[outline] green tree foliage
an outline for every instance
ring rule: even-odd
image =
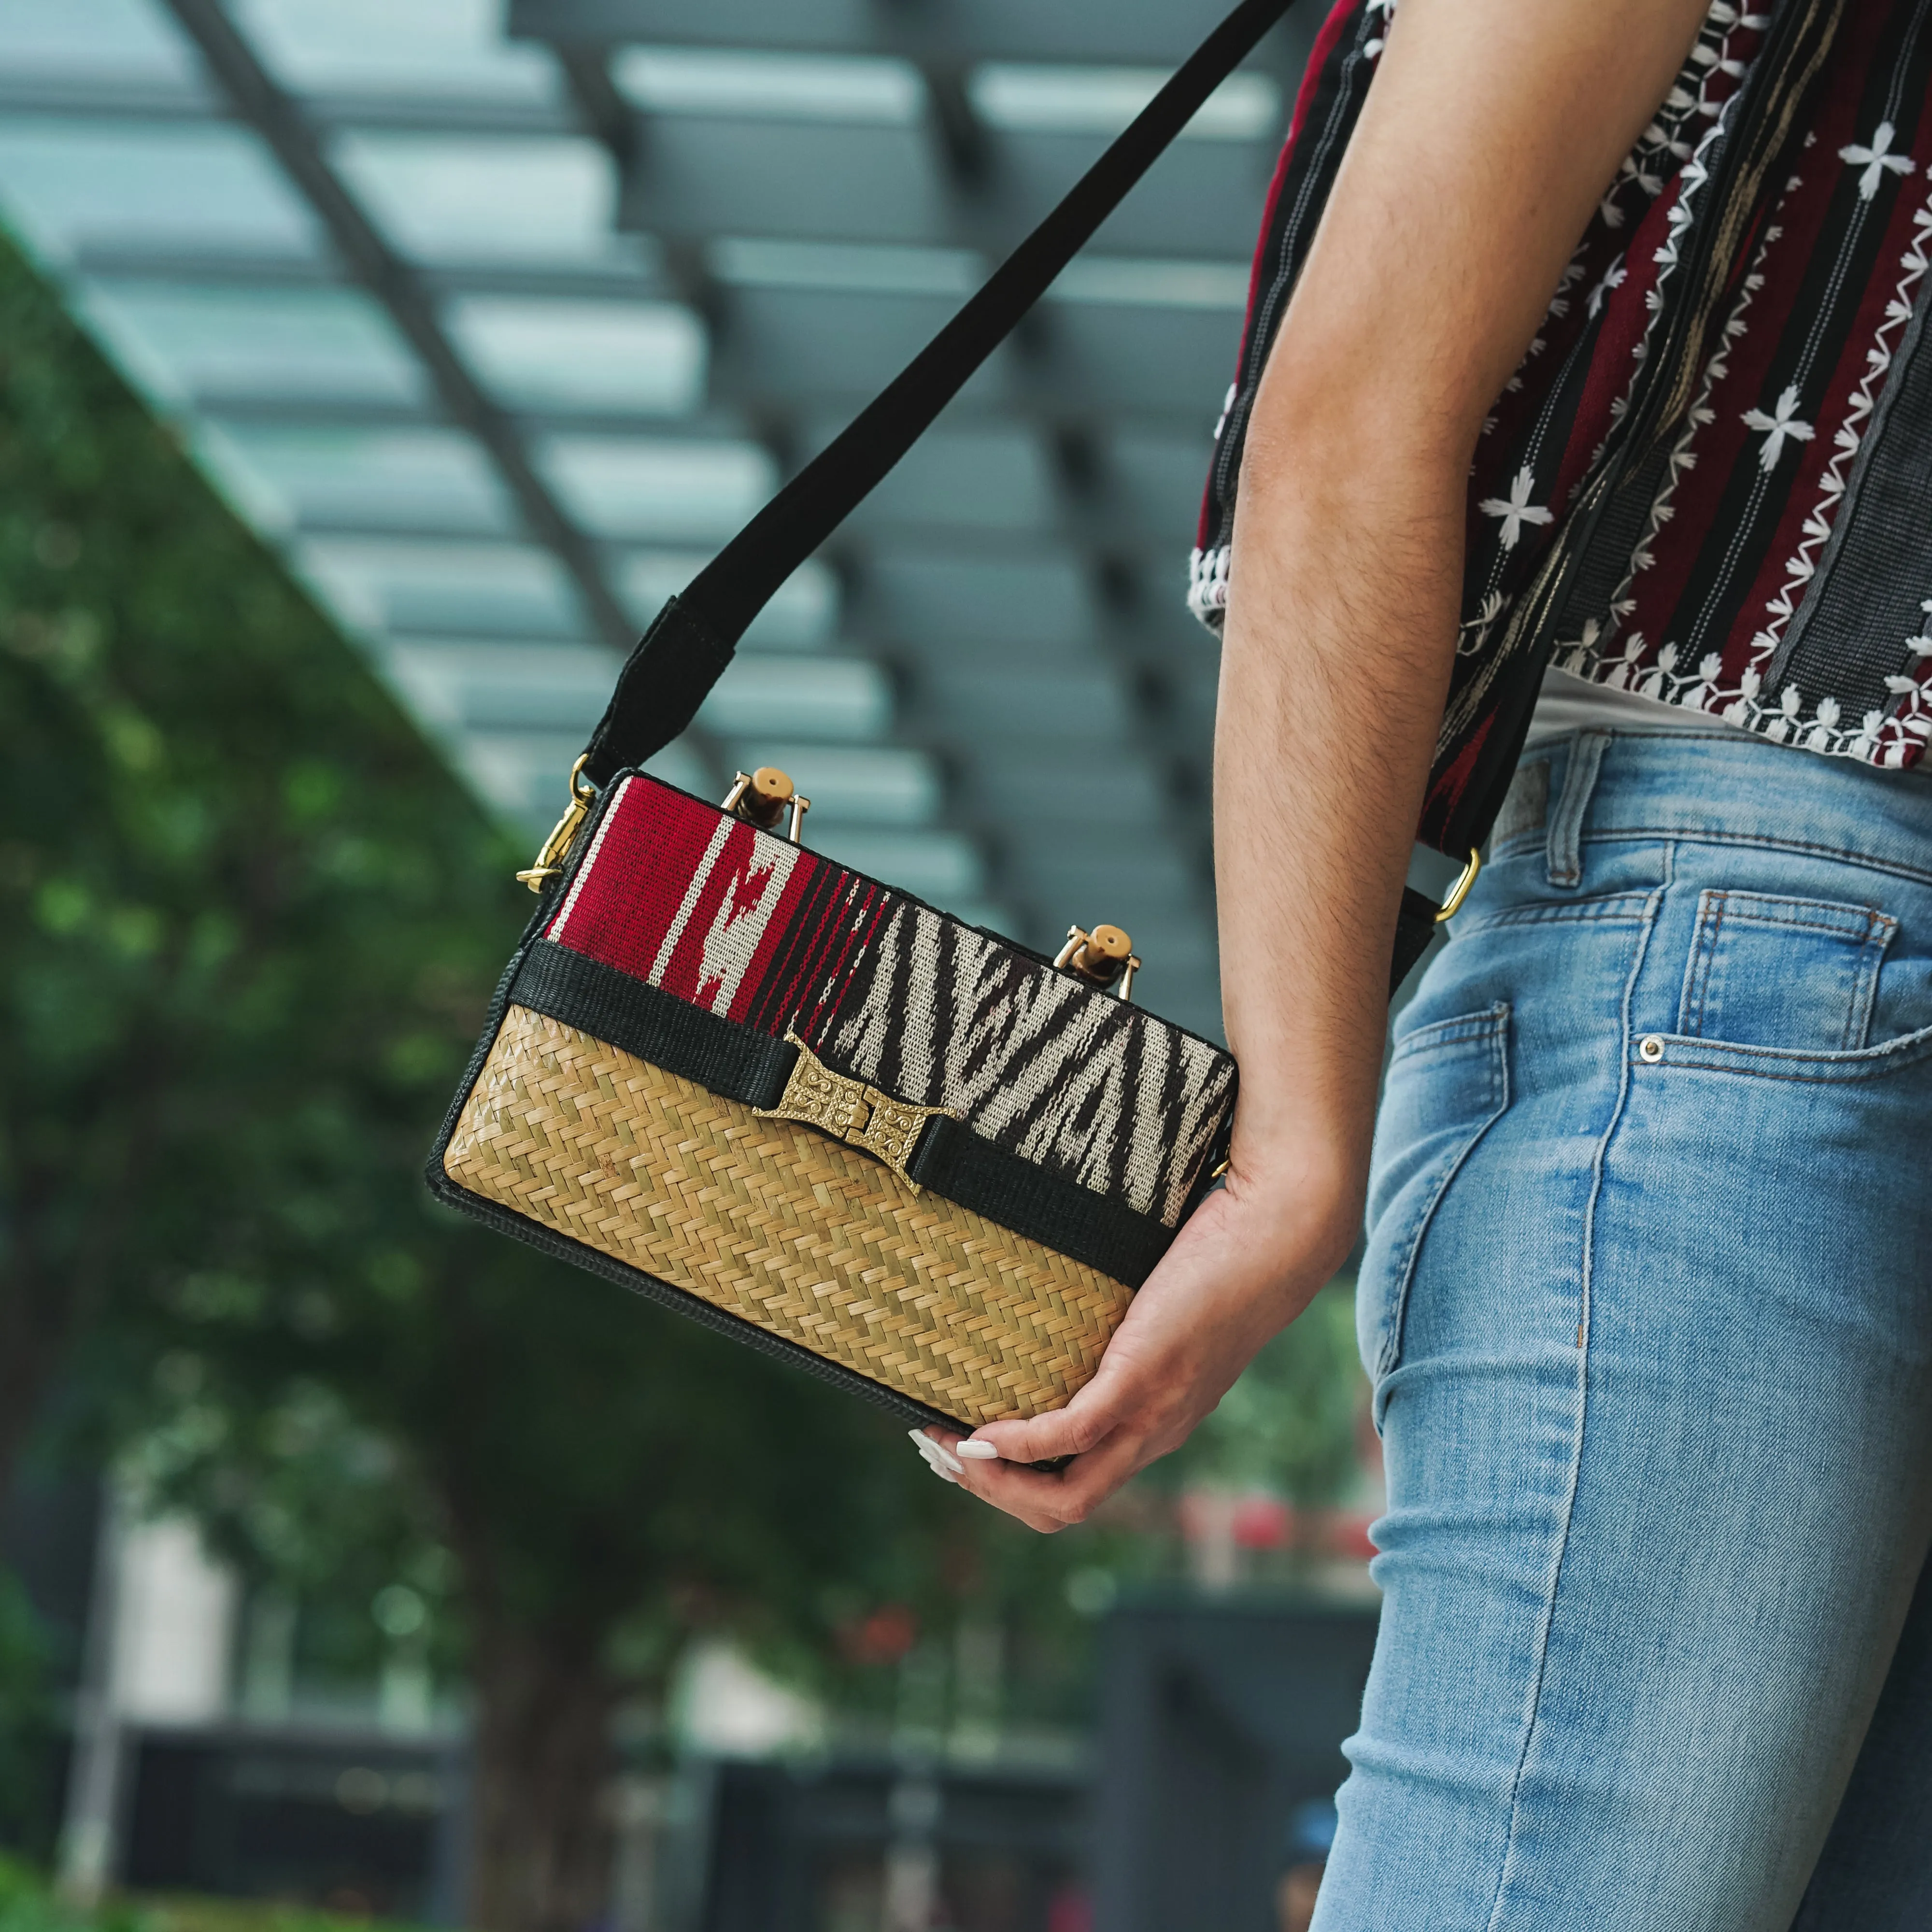
[[[479,1804],[472,1916],[506,1932],[590,1923],[603,1904],[602,1782],[614,1702],[657,1689],[692,1633],[723,1628],[850,1700],[902,1701],[904,1656],[988,1655],[988,1633],[1006,1630],[1007,1669],[1065,1684],[1081,1639],[1064,1588],[1068,1564],[1106,1561],[1107,1533],[1033,1539],[932,1480],[888,1420],[802,1376],[447,1214],[422,1189],[419,1164],[530,900],[509,878],[526,853],[508,848],[363,664],[82,339],[20,258],[0,248],[0,1490],[56,1370],[84,1390],[94,1449],[127,1452],[154,1499],[190,1507],[216,1544],[257,1578],[371,1603],[404,1582],[434,1611],[434,1640],[477,1688]],[[1335,1368],[1336,1320],[1299,1324],[1210,1424],[1198,1453],[1218,1473],[1268,1475],[1307,1501],[1328,1492],[1354,1384]]]
[[[338,634],[210,491],[16,256],[0,253],[0,1484],[57,1366],[82,1360],[100,1447],[135,1438],[154,1496],[188,1503],[232,1556],[284,1582],[358,1575],[371,1592],[447,1548],[453,1616],[478,1691],[479,1805],[472,1915],[487,1928],[579,1927],[600,1912],[604,1853],[598,1798],[614,1701],[652,1684],[693,1630],[734,1628],[776,1653],[888,1667],[850,1636],[892,1603],[904,1630],[944,1623],[959,1597],[1039,1596],[1042,1557],[930,1479],[887,1420],[809,1380],[447,1214],[422,1188],[420,1161],[530,900],[508,878],[518,862]]]
[[[201,1898],[134,1900],[113,1898],[94,1907],[82,1907],[56,1894],[38,1872],[22,1863],[0,1854],[0,1932],[391,1932],[382,1922],[292,1908],[286,1904]]]

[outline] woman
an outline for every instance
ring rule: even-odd
[[[1316,1922],[1318,1932],[1922,1926],[1932,1922],[1932,1602],[1912,1605],[1931,1531],[1932,780],[1922,776],[1932,596],[1924,431],[1932,424],[1932,347],[1919,346],[1932,212],[1932,0],[1775,0],[1760,15],[1706,0],[1346,0],[1323,32],[1269,218],[1243,380],[1222,430],[1196,602],[1225,615],[1215,833],[1226,1026],[1244,1082],[1229,1172],[1137,1298],[1093,1382],[1059,1413],[934,1441],[945,1468],[975,1493],[1043,1530],[1074,1522],[1187,1432],[1346,1256],[1368,1200],[1360,1324],[1388,1462],[1382,1634]],[[1387,962],[1413,832],[1456,823],[1492,668],[1527,649],[1555,659],[1482,878],[1400,1019],[1378,1126]],[[1545,566],[1594,502],[1590,547],[1553,602]],[[1766,165],[1750,197],[1735,188],[1751,142]]]

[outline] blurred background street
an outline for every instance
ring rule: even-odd
[[[1304,1910],[1375,1628],[1366,1530],[1380,1496],[1345,1277],[1264,1354],[1197,1438],[1079,1532],[1037,1540],[932,1480],[890,1420],[436,1208],[418,1169],[530,900],[517,886],[634,634],[736,526],[897,369],[1133,115],[1223,10],[1217,0],[0,0],[0,1932],[95,1924],[225,1932],[348,1918],[535,1932],[1271,1932]],[[1220,94],[938,427],[770,609],[660,775],[718,797],[737,768],[782,764],[813,800],[808,841],[846,862],[1049,950],[1075,919],[1130,931],[1150,1007],[1219,1037],[1207,782],[1216,658],[1183,604],[1196,510],[1246,296],[1248,254],[1318,14],[1297,10]]]

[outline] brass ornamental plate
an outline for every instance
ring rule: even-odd
[[[948,1109],[910,1104],[825,1066],[795,1033],[788,1030],[786,1040],[796,1048],[798,1056],[777,1106],[753,1110],[761,1117],[790,1120],[813,1127],[873,1156],[895,1172],[916,1194],[922,1191],[906,1169],[926,1122],[934,1117],[959,1118]]]

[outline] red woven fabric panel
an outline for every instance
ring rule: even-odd
[[[648,778],[635,776],[624,780],[573,886],[545,934],[549,938],[724,1017],[748,1018],[796,909],[824,864],[808,854]]]

